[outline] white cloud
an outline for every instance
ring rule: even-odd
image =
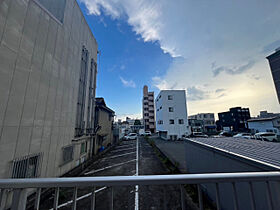
[[[222,107],[237,105],[241,106],[246,105],[254,110],[267,109],[277,111],[279,107],[271,78],[269,67],[265,58],[271,49],[276,48],[279,43],[280,31],[279,25],[280,19],[279,11],[280,7],[279,0],[267,0],[265,4],[256,4],[254,0],[242,0],[230,1],[218,0],[206,1],[178,0],[172,1],[166,0],[79,0],[85,3],[90,14],[99,15],[103,13],[110,16],[114,19],[123,18],[131,25],[136,34],[140,35],[145,42],[152,41],[157,41],[164,52],[170,54],[174,59],[165,75],[155,75],[152,79],[153,85],[159,89],[182,89],[189,90],[188,94],[192,93],[195,100],[191,101],[189,106],[190,112],[203,111],[221,111]],[[124,85],[135,87],[135,82],[121,79]],[[219,88],[225,88],[225,92],[219,94],[214,92]],[[203,94],[206,90],[210,97],[202,97],[198,94]],[[258,75],[255,79],[245,75]],[[266,107],[262,104],[265,96]],[[213,73],[219,75],[213,79]],[[204,84],[210,85],[204,88]]]
[[[133,114],[129,113],[131,114],[127,113],[129,114],[117,114],[116,118],[117,120],[120,119],[123,121],[127,120],[126,119],[126,117],[128,117],[132,119],[141,119],[142,118],[142,114],[141,113]]]
[[[125,87],[129,87],[136,88],[136,85],[134,81],[132,80],[126,80],[122,77],[120,77],[120,79],[122,83]]]

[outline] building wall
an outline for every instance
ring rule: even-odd
[[[262,121],[249,121],[248,124],[249,129],[253,130],[255,132],[272,132],[272,131],[278,135],[280,135],[280,132],[279,127],[275,127],[275,125],[277,122],[277,120],[266,120]]]
[[[279,47],[276,51],[276,52],[266,58],[270,61],[269,62],[273,79],[277,95],[279,103],[280,103],[280,51]]]
[[[37,153],[41,153],[42,159],[40,177],[51,177],[61,175],[74,167],[80,158],[79,143],[74,144],[74,160],[62,165],[62,148],[68,145],[72,145],[72,140],[74,136],[79,81],[81,65],[81,54],[83,45],[88,49],[90,58],[97,60],[97,44],[76,1],[72,0],[65,1],[65,8],[62,23],[58,20],[47,10],[34,0],[1,0],[0,5],[0,129],[0,177],[10,177],[9,171],[12,160]],[[94,76],[96,81],[96,70]],[[95,95],[95,88],[93,94]]]
[[[158,95],[156,99],[156,118],[157,122],[156,123],[157,131],[162,132],[167,132],[167,138],[170,138],[171,135],[177,135],[177,138],[181,138],[183,134],[184,135],[189,132],[187,113],[186,97],[185,92],[184,90],[162,90]],[[179,119],[183,120],[183,124],[179,124]],[[174,120],[174,124],[170,124],[170,120]],[[169,108],[173,108],[173,112],[170,112]],[[172,100],[167,99],[170,95],[172,98]]]
[[[186,141],[185,150],[187,169],[188,173],[221,173],[244,172],[276,171],[278,171],[278,169],[252,161],[221,151],[205,146],[199,144],[191,141]],[[233,189],[231,183],[219,183],[221,209],[228,210],[233,210],[234,208],[233,197],[234,199]],[[266,195],[266,186],[264,182],[253,182],[253,191],[256,203],[256,209],[259,210],[268,209],[268,203]],[[244,210],[251,209],[250,197],[249,192],[249,187],[248,183],[236,183],[237,194],[239,206],[239,210]],[[279,183],[275,182],[270,183],[272,194],[273,204],[275,209],[280,209],[280,203],[279,199],[280,193]],[[202,187],[203,190],[214,203],[216,200],[216,194],[215,188],[213,184],[203,184]]]
[[[227,112],[218,113],[219,118],[219,122],[223,128],[230,128],[232,132],[233,131],[237,132],[239,131],[244,132],[242,131],[247,131],[247,120],[251,118],[249,108],[233,107],[235,108],[229,108],[231,109]]]
[[[99,153],[98,152],[98,149],[103,146],[106,148],[110,143],[110,146],[113,142],[113,117],[110,117],[109,119],[109,114],[108,112],[101,109],[99,109],[97,114],[98,116],[98,125],[102,127],[101,128],[97,133],[97,135],[95,143],[95,154]],[[103,140],[102,136],[106,136],[105,137]]]

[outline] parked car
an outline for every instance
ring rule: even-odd
[[[235,138],[242,138],[251,139],[252,137],[250,133],[239,133],[233,136]]]
[[[125,139],[126,140],[136,140],[137,138],[137,134],[135,133],[131,133],[124,137]]]
[[[275,133],[271,132],[259,132],[261,133],[256,133],[254,136],[255,139],[265,141],[276,142],[277,140],[277,135]]]
[[[145,131],[143,135],[144,136],[151,136],[151,132],[149,131]]]
[[[199,137],[206,138],[209,136],[205,134],[204,134],[201,132],[194,132],[189,136],[192,137]]]
[[[232,137],[233,136],[231,132],[226,131],[222,131],[219,135],[221,137]]]

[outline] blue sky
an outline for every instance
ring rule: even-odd
[[[260,110],[280,112],[269,67],[265,57],[274,51],[280,44],[279,12],[280,4],[279,0],[249,0],[245,2],[240,0],[233,1],[213,0],[209,1],[177,0],[173,1],[161,0],[79,0],[83,12],[97,40],[101,54],[98,69],[97,96],[104,97],[108,106],[115,110],[118,118],[126,116],[141,117],[141,106],[142,88],[144,84],[157,93],[162,89],[182,89],[186,90],[188,105],[188,113],[193,114],[200,112],[220,112],[234,106],[240,106],[249,107],[253,115],[257,115]]]

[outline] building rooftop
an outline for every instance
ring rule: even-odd
[[[249,159],[262,164],[268,165],[275,168],[280,169],[280,153],[279,155],[280,147],[280,143],[262,141],[251,139],[237,138],[233,138],[229,137],[227,138],[197,138],[190,140],[216,149],[247,159]]]
[[[259,118],[252,118],[246,121],[249,122],[264,121],[269,121],[280,117],[276,116],[275,116],[273,117]]]

